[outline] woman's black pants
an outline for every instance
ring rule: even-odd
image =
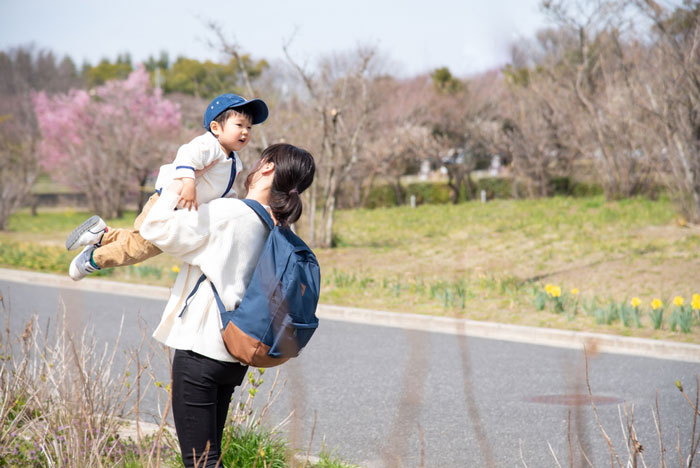
[[[241,364],[215,360],[190,351],[176,350],[173,358],[172,379],[172,404],[174,421],[185,467],[192,468],[196,465],[199,468],[216,467],[221,453],[221,441],[230,401],[235,387],[240,385],[246,373],[247,366]]]

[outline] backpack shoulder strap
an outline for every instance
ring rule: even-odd
[[[184,313],[187,308],[188,308],[190,299],[192,298],[197,291],[202,282],[206,280],[206,275],[202,274],[197,281],[195,285],[190,293],[187,297],[185,301],[184,305],[181,311],[177,317],[181,317]]]
[[[271,231],[274,227],[274,221],[263,205],[255,200],[249,199],[240,199],[258,215]],[[187,308],[188,308],[190,299],[194,296],[202,282],[208,279],[204,274],[202,274],[187,297],[183,308],[178,316],[181,317]],[[227,311],[213,283],[210,282],[211,287],[219,310],[222,314]]]
[[[262,204],[255,200],[249,199],[241,199],[242,203],[243,202],[256,212],[256,213],[263,221],[268,227],[272,231],[275,225],[273,219],[267,211]]]
[[[190,299],[194,296],[202,282],[209,279],[203,274],[202,274],[197,281],[195,285],[190,293],[187,297],[183,308],[177,317],[182,317],[186,309],[188,308]],[[213,283],[210,280],[210,285],[216,302],[220,312],[222,314],[226,312],[226,309]]]

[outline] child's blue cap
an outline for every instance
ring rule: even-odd
[[[235,94],[227,93],[214,98],[208,106],[204,114],[203,125],[206,130],[210,130],[210,125],[213,120],[226,110],[230,109],[243,110],[251,116],[253,125],[264,122],[268,116],[268,108],[264,101],[260,99],[255,99],[247,100]]]

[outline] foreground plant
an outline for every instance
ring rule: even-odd
[[[534,289],[535,299],[534,303],[537,310],[543,310],[549,305],[553,313],[560,314],[565,313],[571,321],[574,319],[578,312],[580,301],[579,292],[579,288],[573,288],[567,293],[562,291],[561,286],[549,284],[546,284],[543,291],[537,287]]]
[[[145,333],[140,346],[126,353],[126,363],[117,363],[120,333],[114,342],[100,346],[89,330],[75,331],[67,327],[64,317],[59,317],[57,329],[41,330],[35,317],[28,321],[20,337],[12,337],[10,330],[10,318],[0,295],[0,309],[6,317],[5,335],[0,335],[0,467],[26,468],[75,467],[153,468],[182,466],[174,433],[166,424],[170,407],[170,385],[156,380],[152,374],[155,358],[164,358],[157,366],[169,366],[170,357],[160,349],[143,349],[143,345],[152,343]],[[224,431],[223,456],[219,466],[242,468],[304,466],[312,468],[307,452],[304,463],[294,463],[299,456],[286,440],[282,431],[289,417],[270,429],[263,424],[263,419],[283,388],[278,385],[279,369],[275,375],[266,400],[259,404],[259,393],[264,381],[265,369],[250,370],[245,386],[237,390],[238,399],[232,403],[228,423]],[[159,423],[147,432],[140,421],[140,404],[153,391],[157,391]],[[122,436],[126,422],[136,428],[136,435]],[[350,466],[338,463],[321,466],[336,467]]]
[[[21,336],[16,340],[10,335],[9,316],[7,312],[6,333],[0,344],[0,353],[3,359],[0,371],[0,385],[3,389],[0,404],[0,466],[44,467],[65,466],[87,467],[100,466],[123,466],[129,451],[137,450],[136,454],[142,466],[159,466],[165,457],[162,437],[155,438],[150,446],[137,445],[129,449],[119,437],[124,417],[134,417],[133,408],[137,408],[145,394],[141,392],[141,382],[149,380],[144,370],[149,367],[134,358],[138,352],[127,355],[126,363],[122,366],[115,363],[120,333],[113,344],[100,346],[92,335],[85,330],[79,333],[68,328],[64,317],[59,317],[59,327],[41,332],[36,317],[28,321]],[[145,463],[146,459],[155,461]]]
[[[649,312],[649,316],[652,322],[654,330],[657,330],[661,328],[663,323],[664,303],[658,298],[654,298],[651,302],[651,311]]]
[[[605,325],[612,325],[619,320],[625,328],[642,328],[642,300],[638,297],[632,297],[629,301],[624,300],[619,303],[612,299],[602,303],[597,297],[585,298],[580,298],[578,288],[572,288],[569,293],[564,293],[560,286],[548,284],[543,289],[533,288],[534,299],[533,303],[536,309],[541,311],[549,306],[552,313],[561,314],[565,312],[570,319],[575,316],[580,305],[583,312],[587,315],[593,317],[598,324]],[[647,313],[651,326],[656,330],[662,329],[664,322],[669,324],[670,331],[675,332],[691,333],[693,326],[700,325],[700,294],[692,294],[691,302],[687,304],[683,296],[675,296],[671,303],[673,308],[669,316],[665,316],[666,306],[663,300],[659,298],[654,298],[650,301]]]

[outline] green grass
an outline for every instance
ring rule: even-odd
[[[90,213],[71,210],[51,211],[41,211],[38,216],[32,216],[28,211],[24,210],[12,215],[8,225],[8,233],[15,233],[46,234],[54,234],[60,231],[69,232],[88,217]],[[127,211],[123,218],[106,220],[110,226],[121,227],[128,227],[132,225],[136,214],[132,211]]]
[[[693,322],[690,333],[681,332],[681,319],[677,317],[675,330],[671,330],[666,316],[655,331],[647,309],[652,298],[682,296],[689,301],[691,294],[700,292],[696,274],[700,269],[700,230],[697,226],[685,227],[678,222],[672,204],[665,198],[655,201],[639,198],[608,202],[601,196],[582,198],[557,197],[537,200],[497,200],[487,203],[471,202],[454,205],[426,205],[337,212],[333,249],[315,249],[322,267],[322,303],[417,313],[444,315],[528,325],[608,332],[700,342],[699,326]],[[83,221],[90,213],[62,212],[42,213],[35,218],[24,212],[12,215],[8,232],[0,233],[0,265],[64,273],[72,255],[62,250],[62,242],[73,227]],[[112,279],[170,286],[178,260],[162,254],[141,265],[104,271]],[[597,301],[597,309],[588,313],[554,313],[550,306],[538,311],[534,290],[548,283],[560,285],[564,292],[576,287],[580,292],[580,312],[585,302]],[[610,304],[622,304],[630,297],[640,297],[645,306],[640,308],[642,327],[636,326],[638,319],[627,310],[610,310]],[[132,224],[134,213],[127,213],[124,219],[107,221],[110,225],[124,227]],[[683,329],[687,330],[688,319],[683,315]]]
[[[26,210],[11,215],[7,231],[0,233],[0,266],[53,273],[67,274],[67,267],[79,250],[69,252],[65,250],[65,238],[74,228],[90,216],[90,213],[70,210],[40,212],[38,216],[33,216]],[[176,274],[175,270],[180,263],[178,260],[163,253],[145,263],[123,268],[101,270],[90,275],[96,277],[106,277],[117,280],[167,286],[171,285]],[[110,227],[123,228],[132,228],[136,213],[128,210],[122,218],[105,220]]]
[[[651,225],[665,225],[674,220],[674,214],[668,200],[652,201],[644,199],[635,199],[606,203],[602,197],[580,199],[556,197],[538,200],[499,200],[487,203],[472,202],[456,205],[423,205],[413,209],[406,207],[345,211],[338,213],[336,236],[339,247],[389,247],[408,246],[416,242],[423,243],[426,238],[445,239],[486,236],[499,233],[519,237],[549,240],[556,240],[572,238],[582,239],[591,234],[599,238],[604,230],[617,229],[626,231]]]
[[[357,468],[356,465],[349,464],[343,461],[327,451],[323,451],[320,455],[320,461],[311,468]]]
[[[537,200],[499,200],[487,203],[473,202],[456,205],[430,205],[339,212],[336,218],[335,234],[336,248],[318,251],[323,273],[322,301],[352,306],[464,317],[529,325],[590,330],[700,342],[697,324],[690,334],[674,333],[664,324],[656,334],[648,320],[642,328],[636,327],[637,317],[611,309],[609,304],[624,302],[627,297],[640,296],[646,304],[654,297],[681,295],[687,298],[700,290],[697,279],[700,232],[696,227],[683,227],[677,223],[673,208],[667,199],[653,201],[641,198],[609,203],[599,196],[586,198],[559,197]],[[601,302],[598,312],[588,314],[554,313],[550,307],[538,312],[532,286],[542,287],[547,283],[558,284],[565,290],[578,288],[581,300]]]
[[[253,428],[245,428],[238,426],[226,426],[222,446],[222,466],[228,466],[246,468],[252,468],[256,466],[266,466],[270,468],[283,468],[288,466],[289,445],[279,434],[275,434],[261,427]]]

